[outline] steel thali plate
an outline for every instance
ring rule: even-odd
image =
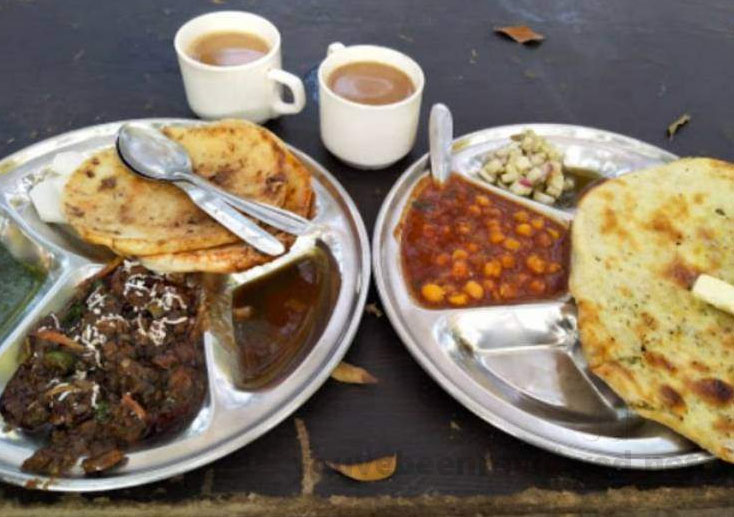
[[[550,301],[493,307],[437,310],[424,308],[413,299],[403,278],[397,229],[414,186],[427,173],[428,155],[411,165],[398,180],[385,199],[377,219],[373,239],[373,266],[377,287],[387,314],[407,348],[426,371],[451,395],[485,421],[518,438],[552,452],[588,462],[621,468],[664,469],[698,464],[712,460],[712,456],[664,426],[637,416],[599,379],[590,372],[581,352],[577,333],[575,305],[569,295]],[[604,177],[615,177],[631,171],[673,160],[676,155],[626,136],[587,127],[553,124],[521,124],[486,129],[456,139],[453,144],[452,170],[478,182],[476,172],[487,152],[507,144],[511,136],[528,128],[545,137],[563,153],[565,166],[596,171]],[[555,219],[569,224],[573,218],[574,207],[564,209],[548,208],[536,202],[514,198]]]
[[[353,201],[333,176],[309,156],[291,147],[292,151],[312,174],[315,201],[314,232],[299,238],[287,254],[266,265],[227,278],[228,283],[240,285],[257,279],[289,264],[318,249],[331,256],[332,272],[339,279],[329,307],[330,315],[321,332],[294,363],[264,387],[248,389],[236,385],[232,349],[224,344],[229,339],[220,328],[205,331],[204,342],[209,391],[200,412],[182,432],[139,445],[129,452],[127,464],[100,477],[84,477],[79,468],[68,476],[53,479],[22,472],[19,466],[41,443],[19,431],[0,429],[0,478],[6,482],[58,491],[99,491],[139,485],[182,473],[211,462],[251,442],[281,422],[305,402],[325,381],[346,352],[355,334],[363,312],[370,276],[369,241],[363,222]],[[53,157],[64,150],[89,154],[113,144],[117,131],[125,121],[84,128],[54,137],[26,148],[0,162],[0,221],[0,241],[13,254],[42,268],[47,277],[28,305],[15,317],[12,328],[0,336],[0,389],[4,388],[17,366],[18,348],[30,326],[49,311],[60,308],[72,295],[79,282],[99,270],[110,256],[103,248],[85,244],[60,226],[42,223],[30,202],[28,193],[31,187],[46,176]],[[195,125],[203,122],[184,119],[145,119],[136,121],[156,125]]]

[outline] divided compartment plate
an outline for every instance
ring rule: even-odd
[[[370,277],[369,240],[362,220],[353,202],[334,177],[310,157],[296,149],[288,147],[311,173],[315,199],[314,231],[308,235],[300,236],[289,252],[269,263],[239,274],[226,275],[225,307],[233,288],[259,279],[291,264],[317,247],[329,257],[330,272],[338,277],[335,290],[327,305],[330,314],[317,333],[263,385],[251,388],[239,382],[233,340],[226,327],[212,325],[203,335],[209,391],[201,409],[184,430],[140,443],[128,451],[129,462],[98,477],[85,477],[78,466],[66,477],[50,478],[20,471],[20,465],[42,442],[22,432],[3,428],[0,432],[0,478],[6,482],[56,491],[99,491],[134,486],[174,476],[211,462],[251,442],[284,420],[306,401],[326,380],[347,351],[362,316]],[[16,369],[19,347],[31,326],[49,311],[60,309],[70,299],[79,283],[100,270],[113,255],[104,248],[84,243],[63,226],[43,223],[38,217],[28,197],[29,189],[45,176],[53,158],[58,152],[75,151],[87,155],[113,144],[119,127],[128,120],[81,129],[54,137],[26,148],[0,162],[5,173],[0,176],[0,242],[15,255],[46,273],[45,280],[23,309],[14,314],[8,331],[0,335],[0,390],[4,387]],[[199,125],[205,122],[183,119],[144,119],[136,121],[156,125]]]
[[[664,469],[698,464],[714,459],[711,455],[664,426],[637,416],[598,378],[590,372],[581,351],[576,325],[576,307],[568,294],[557,299],[520,304],[454,309],[428,309],[414,300],[403,277],[399,237],[396,232],[415,185],[426,173],[430,161],[426,154],[410,166],[397,181],[385,199],[376,222],[373,238],[373,265],[377,287],[386,313],[405,345],[422,367],[450,394],[479,417],[509,434],[552,452],[588,462],[621,468]],[[546,138],[563,153],[565,166],[596,171],[603,177],[615,177],[631,171],[671,161],[677,156],[629,137],[587,127],[553,124],[520,124],[482,130],[453,140],[452,170],[492,192],[527,206],[551,218],[571,223],[575,208],[554,208],[520,197],[483,182],[476,173],[487,153],[507,144],[513,135],[529,129]]]

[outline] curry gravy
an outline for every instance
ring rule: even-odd
[[[338,268],[328,253],[317,247],[308,255],[290,265],[271,274],[239,287],[233,294],[233,310],[232,317],[234,336],[238,351],[242,378],[240,383],[243,388],[257,388],[272,382],[286,373],[303,354],[307,353],[319,338],[328,323],[339,288]]]
[[[328,86],[335,93],[341,97],[354,102],[370,105],[383,105],[395,103],[405,99],[414,93],[415,87],[409,76],[400,69],[383,63],[372,61],[351,62],[336,68],[328,77]]]

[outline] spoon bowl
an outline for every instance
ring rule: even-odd
[[[193,174],[193,167],[188,153],[185,148],[173,140],[168,138],[160,132],[148,126],[133,124],[126,124],[120,129],[116,143],[119,155],[126,165],[134,171],[151,179],[162,181],[177,181],[183,179],[181,173]]]

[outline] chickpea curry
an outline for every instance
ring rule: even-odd
[[[569,246],[569,235],[565,227],[545,216],[509,199],[489,192],[454,174],[440,187],[428,177],[422,179],[416,187],[401,229],[401,251],[403,270],[413,296],[422,304],[434,308],[496,305],[554,298],[567,290]]]

